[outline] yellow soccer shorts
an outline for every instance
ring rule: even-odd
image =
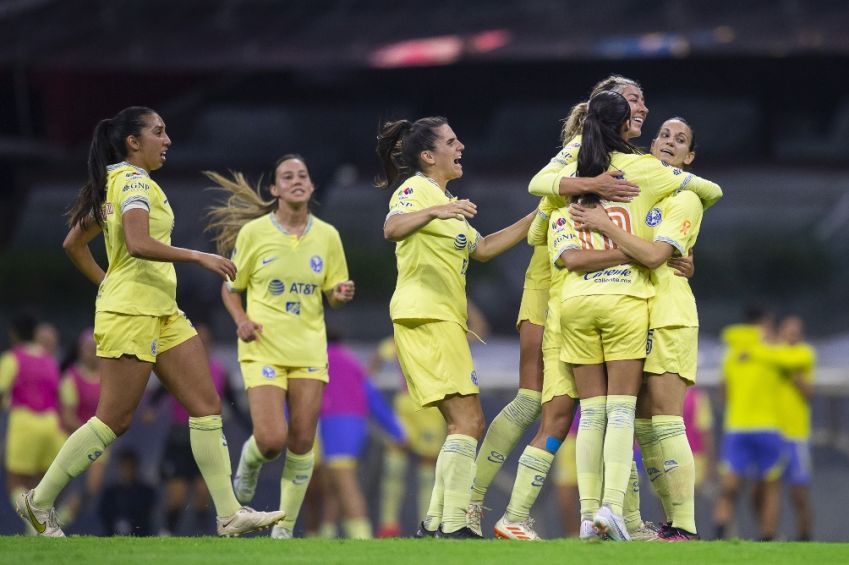
[[[9,413],[6,441],[6,468],[9,472],[24,475],[39,475],[46,471],[61,448],[67,437],[61,427],[58,414],[54,412],[39,413],[23,408],[13,408]]]
[[[307,379],[318,380],[325,383],[329,382],[329,376],[327,367],[289,367],[257,361],[241,361],[240,368],[246,390],[259,386],[275,386],[287,390],[289,379]]]
[[[96,312],[94,332],[97,356],[105,358],[119,358],[126,355],[137,357],[141,361],[155,363],[157,355],[181,344],[198,334],[189,320],[181,310],[176,314],[161,317],[132,315],[110,312]]]
[[[544,326],[547,312],[549,293],[549,289],[540,289],[524,288],[522,294],[521,301],[516,323],[516,328],[518,329],[522,321],[526,321],[539,326]]]
[[[576,435],[569,433],[555,455],[553,479],[555,485],[559,487],[577,487],[576,448]]]
[[[406,391],[396,393],[394,400],[394,410],[405,433],[411,452],[418,456],[433,459],[437,458],[447,435],[447,426],[443,417],[437,408],[433,407],[421,409]]]
[[[544,369],[543,387],[541,399],[541,403],[544,404],[552,400],[554,397],[566,395],[574,399],[579,398],[571,366],[560,359],[560,348],[542,349]]]
[[[591,295],[568,298],[561,303],[561,334],[563,338],[563,346],[561,350],[561,360],[573,364],[587,365],[619,360],[642,359],[646,358],[646,343],[648,327],[648,300],[625,295]]]
[[[465,329],[459,323],[451,321],[428,321],[406,320],[402,323],[394,322],[394,334],[400,366],[405,377],[410,395],[419,407],[430,406],[450,395],[466,395],[479,394],[478,380],[474,367]]]
[[[658,374],[670,373],[677,374],[691,385],[695,384],[696,380],[698,352],[698,327],[666,327],[649,330],[646,348],[646,359],[644,372],[652,374]]]

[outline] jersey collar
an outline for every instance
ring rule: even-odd
[[[274,210],[268,214],[274,227],[283,234],[289,236],[294,236],[296,235],[288,231],[285,227],[281,225],[277,219]],[[310,230],[313,224],[314,216],[309,212],[307,224],[301,237],[301,238],[305,237]]]
[[[438,183],[438,182],[419,171],[416,171],[415,175],[424,179],[430,183],[442,192],[449,198],[455,198],[447,189],[443,189]]]
[[[144,169],[131,164],[125,161],[113,164],[107,166],[107,171],[110,172],[123,167],[129,167],[133,169],[137,172],[144,175],[149,177],[149,173]]]

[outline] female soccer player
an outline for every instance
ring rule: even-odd
[[[351,301],[354,295],[354,284],[349,278],[341,240],[335,228],[311,214],[309,205],[314,188],[305,160],[300,155],[288,154],[278,159],[273,168],[269,190],[273,200],[266,200],[237,173],[232,180],[215,173],[206,174],[230,195],[226,204],[212,209],[210,228],[218,231],[216,239],[220,253],[231,252],[239,274],[222,288],[222,299],[237,328],[239,360],[250,407],[254,433],[243,446],[234,482],[237,497],[244,502],[253,499],[261,465],[274,459],[287,447],[286,461],[281,479],[280,507],[288,516],[272,530],[272,538],[290,538],[312,474],[315,460],[313,449],[324,387],[328,381],[326,337],[323,300],[325,295],[331,307],[339,307]],[[247,291],[247,311],[239,293]],[[283,407],[288,406],[288,431]]]
[[[479,399],[477,379],[466,337],[466,314],[465,275],[470,258],[486,261],[515,245],[525,236],[534,214],[492,235],[483,238],[466,221],[476,215],[476,206],[468,200],[457,200],[447,190],[447,183],[463,175],[461,160],[464,147],[444,117],[427,117],[413,123],[403,120],[385,124],[378,137],[377,151],[383,163],[384,175],[377,186],[395,189],[384,228],[385,239],[397,242],[398,281],[390,306],[399,358],[411,396],[419,406],[437,405],[448,425],[448,435],[437,460],[436,479],[429,510],[420,530],[422,534],[462,538],[480,538],[480,534],[469,529],[466,518],[469,503],[477,443],[482,433],[484,421]]]
[[[53,355],[36,341],[36,320],[27,313],[20,313],[12,317],[9,329],[9,335],[12,347],[0,357],[0,407],[8,406],[5,400],[8,393],[9,418],[7,430],[5,460],[7,488],[13,504],[39,481],[59,450],[66,437],[60,423],[59,398],[60,369]]]
[[[564,280],[561,325],[564,342],[561,359],[572,365],[582,408],[582,419],[578,434],[577,460],[582,506],[582,518],[587,522],[591,516],[597,529],[615,539],[630,539],[622,517],[622,503],[630,472],[636,398],[640,386],[646,352],[645,333],[648,328],[648,298],[654,294],[647,269],[639,265],[613,264],[592,251],[616,248],[608,236],[568,221],[561,213],[552,216],[557,242],[554,256],[570,271]],[[663,164],[653,156],[639,154],[625,139],[630,127],[630,109],[626,100],[617,93],[603,92],[591,99],[582,132],[582,146],[576,165],[567,166],[559,175],[594,176],[613,167],[641,188],[641,194],[628,203],[603,203],[606,212],[628,231],[647,240],[652,237],[651,229],[656,222],[655,205],[660,199],[686,187],[696,192],[709,205],[722,196],[718,185]],[[598,507],[602,481],[601,469],[602,459],[604,467],[604,506]]]
[[[649,299],[650,325],[645,366],[646,382],[641,395],[646,395],[646,402],[640,402],[635,426],[646,467],[663,504],[670,525],[662,529],[659,535],[662,539],[685,541],[698,538],[694,517],[695,464],[683,421],[685,396],[688,386],[695,384],[698,341],[698,319],[695,301],[687,279],[676,275],[666,261],[679,257],[686,257],[694,246],[699,232],[703,211],[702,201],[690,190],[665,198],[646,218],[655,228],[653,240],[645,240],[618,227],[601,208],[573,207],[572,216],[575,221],[608,237],[629,257],[652,270],[652,282],[655,288],[655,296]],[[687,167],[695,158],[693,130],[683,118],[671,118],[663,123],[651,146],[653,156],[673,167]],[[644,403],[649,413],[640,413]]]
[[[100,363],[101,395],[95,415],[69,437],[38,486],[18,498],[17,510],[43,536],[64,537],[52,507],[57,496],[71,479],[85,471],[113,441],[127,430],[147,384],[152,370],[188,411],[192,450],[216,506],[218,535],[233,536],[268,527],[284,517],[282,512],[257,512],[238,503],[230,485],[230,459],[222,434],[220,403],[210,377],[205,351],[191,324],[177,306],[174,262],[195,263],[227,279],[236,277],[234,263],[217,255],[172,246],[170,239],[175,217],[163,191],[149,174],[163,166],[171,143],[163,119],[150,108],[133,106],[97,124],[90,147],[88,163],[89,177],[70,213],[70,229],[63,246],[74,264],[91,281],[98,285],[94,331]],[[96,262],[87,244],[103,231],[109,264],[106,273]]]

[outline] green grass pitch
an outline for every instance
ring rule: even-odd
[[[244,539],[192,538],[120,538],[72,537],[61,540],[14,536],[0,538],[0,564],[52,564],[183,565],[198,563],[205,565],[315,564],[365,564],[369,565],[400,564],[506,564],[510,565],[592,563],[619,563],[626,565],[669,563],[685,563],[689,565],[714,563],[767,564],[801,563],[816,564],[849,563],[849,544],[805,543],[765,543],[734,541],[718,542],[656,543],[652,542],[587,544],[576,540],[557,540],[541,542],[422,540],[407,539],[362,541],[337,541],[310,539],[274,540],[264,537]]]

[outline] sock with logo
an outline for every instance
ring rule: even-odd
[[[695,465],[691,447],[687,438],[685,426],[682,416],[660,415],[652,417],[652,423],[663,453],[663,469],[668,487],[672,515],[670,517],[674,527],[682,529],[693,534],[697,533],[694,512]]]
[[[296,521],[302,505],[315,465],[315,453],[311,450],[301,455],[287,451],[285,463],[281,478],[280,510],[286,511],[286,516],[280,524],[284,529],[293,530]]]
[[[652,420],[647,418],[636,418],[635,423],[635,436],[640,447],[644,467],[652,487],[660,500],[664,511],[666,521],[671,521],[672,512],[666,475],[663,471],[663,454]]]
[[[115,432],[95,416],[78,429],[67,439],[42,479],[34,489],[32,501],[38,508],[48,508],[54,506],[55,500],[64,487],[75,477],[81,474],[96,460],[102,455],[105,450],[116,438]]]
[[[602,502],[609,507],[614,514],[621,515],[633,458],[634,422],[636,403],[636,397],[625,395],[608,395],[606,408],[607,412],[607,424],[604,441],[603,459],[604,471],[604,492]]]
[[[472,488],[471,502],[483,502],[487,490],[502,466],[506,458],[512,451],[527,428],[532,425],[539,415],[541,407],[541,393],[533,390],[520,388],[515,398],[503,408],[501,412],[494,418],[482,442],[476,461],[476,471]]]
[[[447,436],[440,455],[444,460],[444,467],[442,471],[444,488],[444,504],[441,524],[443,533],[452,533],[466,526],[466,517],[471,495],[471,487],[475,471],[475,460],[477,444],[477,440],[473,437],[461,434],[452,434]]]
[[[383,470],[381,483],[380,516],[380,527],[400,525],[400,518],[401,508],[404,496],[404,485],[408,464],[407,455],[399,449],[390,447],[386,450],[383,460]],[[432,481],[427,487],[432,488]]]
[[[437,530],[442,520],[444,507],[445,491],[444,487],[445,449],[444,443],[437,459],[431,484],[429,503],[423,521],[424,526],[427,530],[432,532]],[[427,482],[421,468],[419,470],[419,489],[420,503],[427,498],[423,496],[426,492]]]
[[[529,445],[525,449],[519,460],[514,486],[506,512],[507,520],[513,522],[523,522],[529,517],[531,508],[536,501],[546,478],[550,470],[554,457],[552,453]]]
[[[436,465],[432,465],[428,463],[420,463],[417,467],[416,471],[417,483],[417,505],[418,515],[426,516],[429,514],[432,495],[437,479]],[[436,523],[437,528],[441,520],[442,510],[441,510],[444,497],[444,490],[439,493],[439,510],[438,519]]]
[[[222,427],[222,420],[220,414],[200,417],[189,417],[189,424],[191,448],[196,462],[207,486],[218,516],[229,516],[240,510],[240,505],[234,495],[231,482],[231,462],[226,440]]]
[[[603,447],[607,419],[606,410],[606,395],[580,400],[581,416],[576,438],[576,467],[582,520],[593,520],[595,513],[599,510],[602,491]]]
[[[631,469],[628,486],[625,493],[623,508],[623,517],[625,521],[626,527],[630,532],[637,528],[642,524],[640,505],[640,485],[636,462],[632,460]]]

